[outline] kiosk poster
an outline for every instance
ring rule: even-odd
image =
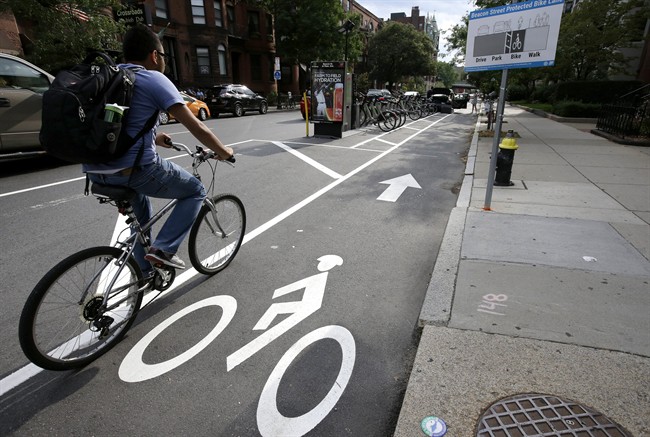
[[[554,66],[556,50],[565,0],[532,0],[526,2],[510,4],[471,12],[469,17],[465,64],[465,71],[476,71]]]
[[[312,62],[311,67],[311,120],[316,123],[343,122],[343,116],[344,85],[345,79],[345,62],[342,61],[338,62]]]

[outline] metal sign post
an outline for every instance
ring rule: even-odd
[[[505,104],[508,69],[554,66],[554,64],[562,14],[564,9],[564,0],[531,0],[487,9],[477,10],[470,13],[468,27],[465,66],[465,72],[496,70],[502,70],[502,77],[498,102],[494,137],[484,206],[484,210],[490,210],[491,200],[496,169],[496,164]]]
[[[494,181],[496,170],[496,164],[498,151],[498,147],[500,140],[502,123],[505,104],[505,94],[507,85],[508,69],[503,69],[502,74],[496,118],[495,131],[488,174],[488,178],[484,205],[483,210],[490,210]]]

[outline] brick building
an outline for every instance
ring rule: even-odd
[[[241,2],[226,0],[191,0],[182,2],[162,0],[145,0],[137,2],[129,2],[128,8],[113,15],[115,19],[130,24],[141,22],[150,26],[156,32],[165,31],[162,38],[165,51],[171,56],[167,74],[179,88],[197,87],[206,88],[219,83],[242,83],[254,90],[265,94],[275,89],[275,82],[273,78],[275,47],[272,16],[264,11]],[[23,56],[23,43],[29,39],[31,23],[23,23],[10,13],[0,14],[0,51]]]
[[[209,2],[201,0],[193,0],[182,2],[159,0],[146,0],[131,7],[141,12],[142,19],[157,32],[164,28],[163,43],[165,51],[171,56],[169,76],[180,88],[191,87],[206,88],[219,83],[241,83],[256,91],[266,94],[274,88],[273,72],[275,52],[272,17],[268,13],[240,2],[217,0]]]

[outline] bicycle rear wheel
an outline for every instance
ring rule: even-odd
[[[142,301],[142,293],[137,291],[142,278],[141,270],[133,258],[129,258],[114,285],[114,291],[110,292],[106,307],[102,305],[106,289],[116,274],[119,267],[119,260],[123,253],[119,248],[105,246],[86,249],[72,255],[58,263],[39,281],[28,298],[21,314],[19,325],[19,340],[25,355],[37,366],[51,370],[65,370],[85,366],[107,351],[122,338],[133,322]]]
[[[204,205],[191,229],[188,244],[190,261],[196,270],[207,275],[212,275],[224,269],[236,255],[242,243],[245,232],[246,218],[244,206],[240,199],[231,194],[223,194],[214,197],[212,201],[216,210],[215,214],[208,205]]]
[[[380,129],[385,132],[389,131],[395,128],[398,122],[398,116],[391,111],[385,110],[379,115],[377,123]]]

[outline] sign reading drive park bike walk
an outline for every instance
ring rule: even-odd
[[[517,68],[544,67],[554,65],[561,19],[564,8],[564,0],[532,0],[530,1],[474,11],[470,13],[469,20],[465,64],[465,71],[499,70]]]

